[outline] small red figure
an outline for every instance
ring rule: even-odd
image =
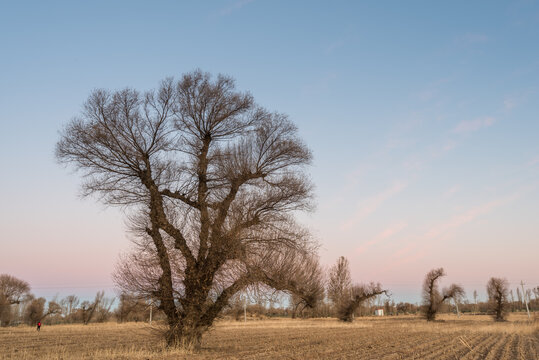
[[[37,325],[37,331],[40,331],[41,326],[41,322],[38,322]]]

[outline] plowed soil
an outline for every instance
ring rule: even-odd
[[[240,322],[221,321],[204,337],[201,350],[194,353],[166,349],[158,335],[158,328],[139,323],[120,324],[112,323],[104,324],[43,326],[41,333],[30,327],[0,328],[0,359],[388,359],[483,359],[532,360],[539,359],[539,323],[527,321],[526,317],[513,315],[507,323],[496,323],[486,316],[446,316],[439,321],[428,323],[419,318],[407,316],[376,318],[360,318],[351,324],[343,324],[334,319],[291,320],[287,319]]]

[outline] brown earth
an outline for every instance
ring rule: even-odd
[[[194,354],[176,350],[167,350],[158,336],[158,328],[139,323],[117,324],[64,325],[46,326],[39,333],[33,328],[24,326],[13,328],[0,328],[0,359],[228,359],[505,359],[530,360],[539,359],[539,323],[529,322],[525,316],[513,315],[506,323],[495,323],[487,316],[464,316],[444,315],[439,322],[427,323],[418,317],[406,316],[377,318],[373,317],[360,318],[351,324],[343,324],[334,319],[318,319],[298,320],[284,319],[241,322],[221,321],[203,339],[202,349]]]

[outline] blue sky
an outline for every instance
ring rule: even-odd
[[[64,1],[0,2],[0,165],[3,171],[0,180],[0,273],[9,273],[29,281],[37,294],[91,293],[112,286],[110,276],[119,253],[129,248],[121,213],[116,209],[107,209],[90,199],[78,199],[80,178],[55,163],[53,154],[60,127],[77,114],[92,88],[118,89],[129,86],[142,90],[154,88],[162,78],[197,69],[234,76],[240,89],[252,92],[258,103],[272,110],[289,114],[316,157],[311,172],[317,195],[318,211],[300,217],[320,241],[322,262],[330,266],[341,254],[349,257],[355,281],[380,281],[392,289],[396,300],[417,300],[423,275],[433,267],[445,266],[449,281],[456,281],[483,294],[489,276],[505,276],[514,284],[520,281],[539,286],[539,266],[535,263],[539,247],[539,3],[535,1],[452,1],[447,3],[427,1],[229,1],[195,2],[163,1]]]

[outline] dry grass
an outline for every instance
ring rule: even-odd
[[[539,349],[539,324],[527,322],[525,315],[512,316],[507,323],[495,323],[487,316],[453,316],[445,315],[438,322],[428,323],[416,317],[407,316],[357,319],[353,324],[344,324],[332,319],[290,320],[286,319],[239,322],[221,321],[203,340],[203,347],[199,352],[190,354],[175,350],[167,350],[156,336],[155,330],[144,324],[132,323],[128,324],[62,325],[44,327],[40,333],[29,327],[0,328],[0,359],[236,359],[526,359],[538,359]]]

